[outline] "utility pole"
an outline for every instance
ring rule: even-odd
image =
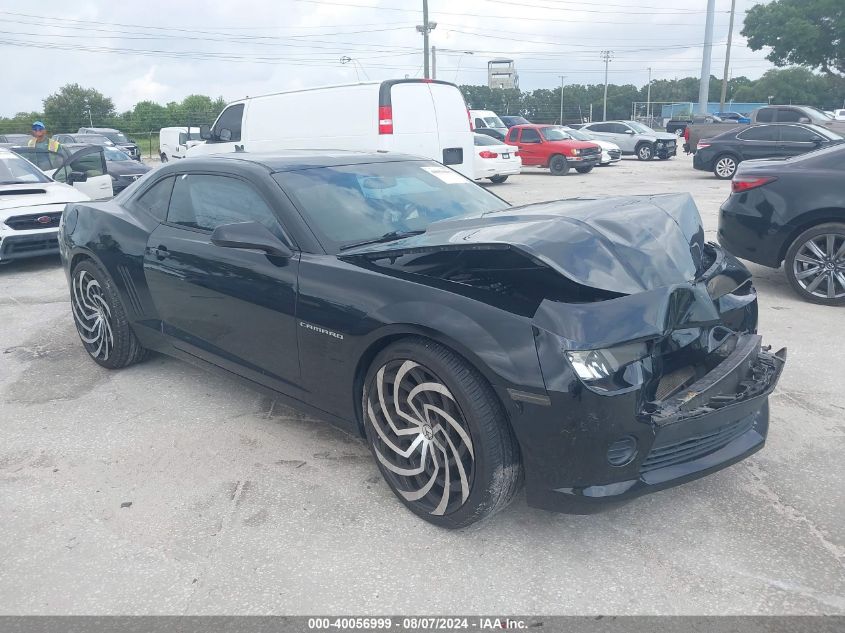
[[[727,90],[729,75],[730,60],[735,13],[736,0],[732,0],[727,41],[726,54],[720,100],[720,112],[725,111],[725,105]]]
[[[433,44],[431,47],[431,78],[435,80],[437,75],[436,56],[436,48]]]
[[[564,80],[566,76],[561,75],[560,78],[561,82],[560,93],[560,125],[563,125],[564,103]]]
[[[601,57],[605,63],[605,76],[604,85],[603,108],[603,121],[607,121],[607,102],[608,80],[608,71],[609,63],[613,55],[613,52],[609,50],[603,50],[601,53]],[[715,0],[709,0],[712,2]]]
[[[651,93],[652,73],[652,69],[650,66],[648,69],[649,74],[647,94],[647,107],[646,114],[648,121],[648,125],[650,125],[651,119]]]
[[[701,71],[699,95],[699,113],[706,116],[709,97],[709,87],[710,73],[713,39],[713,31],[715,12],[715,0],[708,0],[705,28],[705,35]]]
[[[430,22],[428,18],[428,0],[423,0],[423,25],[416,25],[416,30],[423,35],[424,70],[424,76],[426,79],[430,78],[429,63],[429,35],[437,26],[437,22]]]

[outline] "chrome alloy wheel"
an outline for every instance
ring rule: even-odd
[[[364,396],[367,420],[375,432],[372,436],[374,452],[392,486],[407,501],[413,503],[426,513],[439,516],[453,512],[467,502],[474,480],[474,447],[462,413],[452,393],[430,370],[412,360],[392,360],[381,367],[371,381]]]
[[[845,298],[845,234],[822,234],[807,240],[798,250],[792,262],[795,281],[809,294],[824,299],[836,299]]]
[[[724,156],[717,161],[715,167],[716,175],[723,179],[727,179],[732,177],[736,171],[737,167],[736,160],[728,156]]]
[[[85,269],[78,270],[72,281],[72,309],[80,336],[83,342],[88,345],[91,355],[102,360],[108,360],[110,354],[114,347],[114,337],[111,325],[111,310],[104,296],[100,283]]]

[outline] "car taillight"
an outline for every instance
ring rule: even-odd
[[[697,144],[697,148],[698,150],[709,147],[711,145],[708,143],[698,142]]]
[[[732,181],[732,193],[739,193],[754,189],[777,180],[777,177],[735,177]]]
[[[393,134],[393,129],[392,106],[380,106],[378,110],[378,124],[379,134]]]
[[[479,152],[479,156],[482,158],[488,159],[497,158],[498,154],[497,153],[486,150]]]

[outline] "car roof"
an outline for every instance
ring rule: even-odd
[[[536,129],[548,127],[561,127],[556,124],[547,124],[530,123],[526,124],[519,124],[515,125],[510,129],[517,128],[521,129],[526,128],[531,128]]]
[[[289,171],[309,168],[342,166],[359,164],[397,162],[406,161],[424,161],[429,159],[399,153],[334,150],[279,150],[281,151],[255,153],[249,152],[239,152],[208,155],[185,159],[173,164],[181,166],[194,164],[200,167],[200,163],[209,164],[218,164],[225,161],[248,163],[262,166],[272,172]]]

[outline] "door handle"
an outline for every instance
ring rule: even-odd
[[[162,245],[158,246],[150,249],[151,253],[159,260],[163,260],[169,256],[168,248]]]

